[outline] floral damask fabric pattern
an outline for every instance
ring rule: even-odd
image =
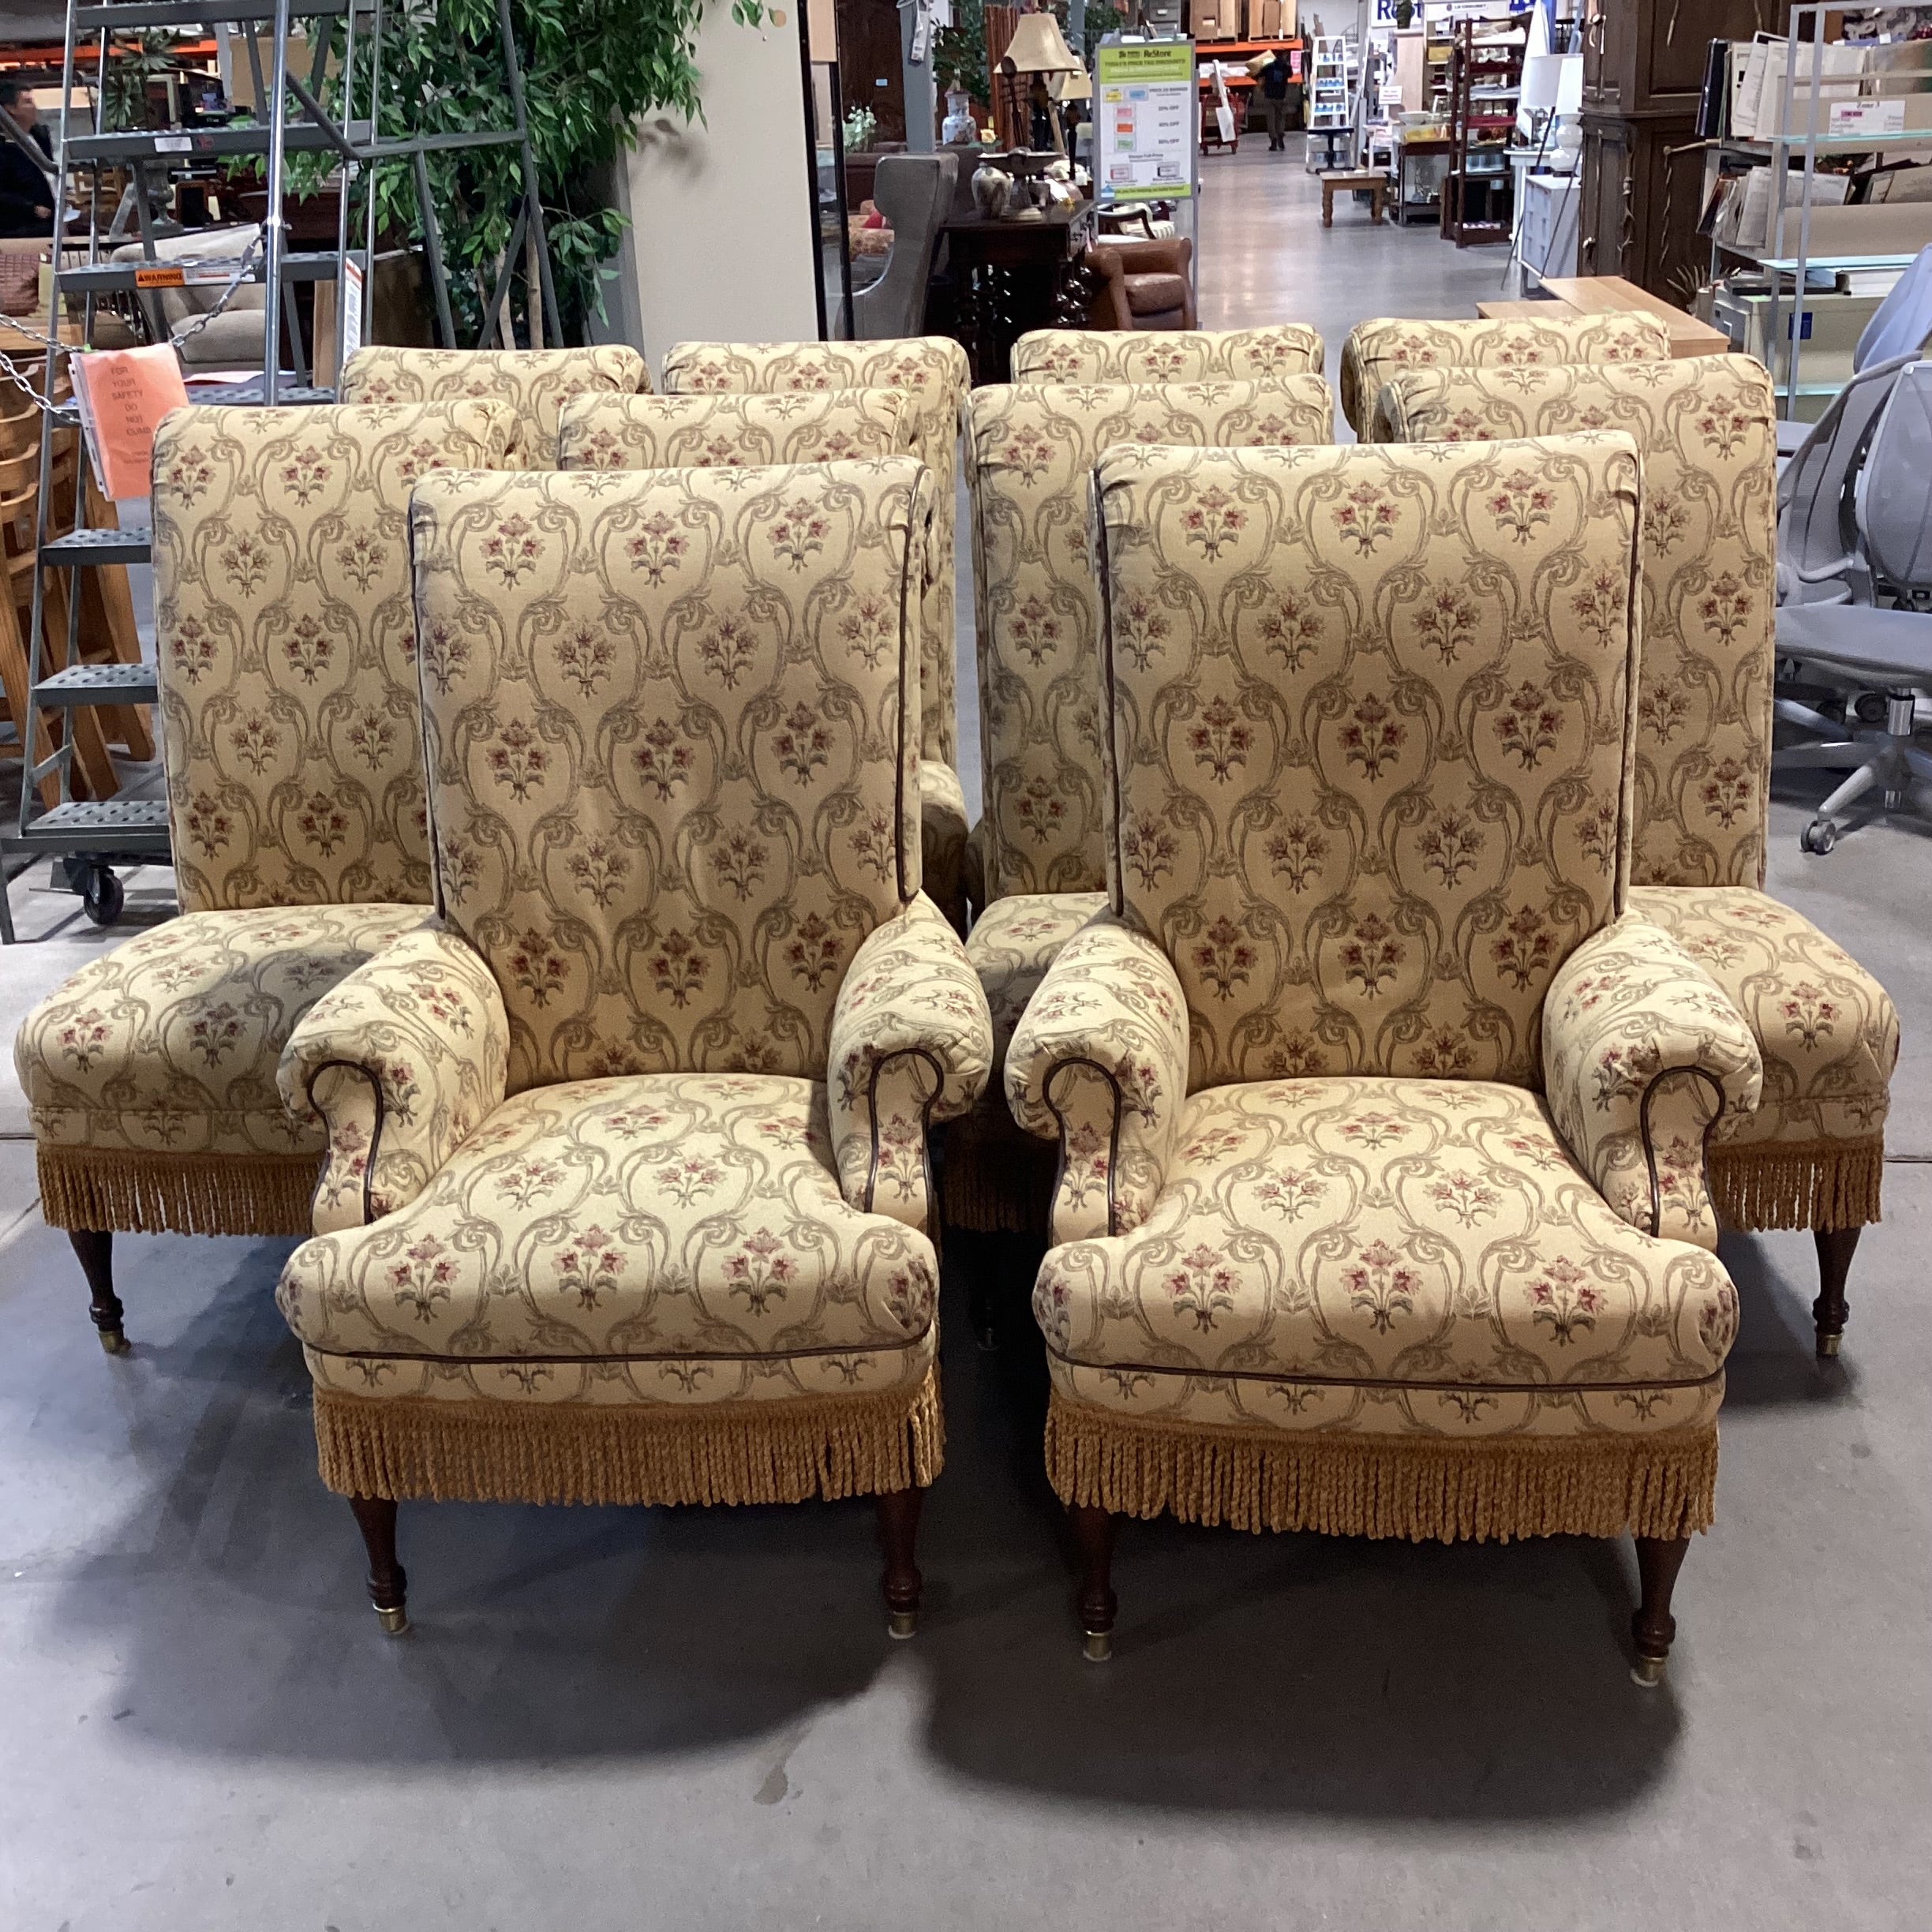
[[[1051,1233],[1057,1242],[1128,1232],[1144,1221],[1159,1194],[1185,1104],[1188,1062],[1186,1002],[1171,963],[1153,939],[1108,914],[1093,918],[1062,945],[1039,990],[1027,1007],[1007,1049],[1005,1076],[1007,1103],[1017,1122],[1031,1133],[1061,1143],[1061,1167],[1051,1210]]]
[[[993,1062],[993,1039],[987,1002],[959,938],[932,902],[922,895],[896,918],[875,927],[859,947],[840,988],[833,1021],[829,1069],[829,1112],[837,1166],[845,1196],[856,1208],[885,1214],[918,1229],[933,1226],[928,1125],[964,1115],[985,1090]]]
[[[921,1380],[934,1356],[938,1265],[924,1234],[845,1203],[833,1169],[823,1084],[772,1076],[672,1074],[549,1085],[512,1096],[470,1134],[410,1205],[369,1226],[317,1236],[295,1251],[283,1275],[277,1302],[305,1350],[319,1386],[347,1393],[489,1402],[698,1405],[908,1387]]]
[[[1024,1010],[1065,944],[1091,919],[1106,909],[1106,893],[1099,891],[1078,893],[1015,894],[995,900],[977,916],[965,942],[965,954],[987,998],[993,1032],[995,1067],[1003,1063],[1005,1052]]]
[[[184,913],[82,966],[28,1015],[15,1039],[14,1061],[39,1143],[59,1147],[186,1155],[320,1156],[324,1144],[320,1130],[289,1114],[275,1089],[278,1058],[302,1017],[339,982],[429,916],[427,905],[347,904]]]
[[[1100,331],[1049,329],[1030,331],[1020,336],[1011,351],[1012,380],[1015,384],[1158,384],[1190,383],[1219,380],[1275,381],[1286,376],[1322,373],[1325,350],[1319,331],[1301,323],[1220,331]]]
[[[290,1115],[327,1132],[327,1156],[313,1203],[313,1227],[318,1234],[363,1225],[397,1211],[414,1199],[451,1154],[504,1098],[509,1031],[500,991],[481,958],[455,934],[429,925],[408,934],[321,997],[287,1039],[277,1079]]]
[[[519,467],[556,467],[560,417],[571,399],[585,395],[649,392],[648,367],[636,350],[618,344],[549,350],[477,351],[370,346],[351,355],[343,372],[339,399],[345,403],[388,403],[475,399],[500,401],[515,410],[517,428],[512,448]]]
[[[154,558],[160,723],[178,888],[183,910],[386,901],[426,903],[430,895],[406,517],[410,489],[432,470],[500,468],[513,432],[512,414],[503,403],[459,402],[268,411],[195,406],[172,412],[156,434],[154,460]]]
[[[1376,408],[1381,388],[1402,370],[1424,367],[1489,366],[1519,369],[1572,363],[1589,364],[1669,360],[1672,350],[1663,320],[1641,311],[1551,319],[1365,320],[1356,324],[1345,342],[1339,378],[1344,417],[1364,441],[1387,440],[1388,431]]]
[[[1700,1248],[1642,1234],[1612,1212],[1573,1159],[1535,1095],[1489,1082],[1348,1078],[1251,1083],[1194,1093],[1180,1114],[1165,1186],[1150,1215],[1121,1238],[1076,1240],[1048,1253],[1033,1298],[1056,1388],[1090,1409],[1219,1426],[1458,1438],[1661,1432],[1711,1421],[1722,1398],[1723,1364],[1738,1324],[1736,1293],[1722,1267]]]
[[[908,398],[891,390],[854,388],[806,393],[585,396],[573,400],[564,410],[559,433],[559,467],[567,470],[637,470],[653,469],[747,467],[850,460],[895,454],[913,453],[917,414]]]
[[[1100,459],[1099,492],[1107,604],[1108,773],[1117,791],[1110,886],[1117,911],[1156,938],[1180,975],[1191,1024],[1189,1090],[1248,1079],[1368,1073],[1538,1084],[1542,1005],[1563,958],[1620,911],[1627,880],[1639,485],[1629,439],[1600,436],[1412,451],[1382,447],[1204,452],[1141,447],[1111,449]]]
[[[1633,890],[1631,912],[1667,933],[1720,985],[1754,1032],[1763,1058],[1762,1093],[1755,1112],[1728,1124],[1719,1136],[1727,1145],[1865,1140],[1882,1135],[1900,1041],[1897,1008],[1881,985],[1810,921],[1759,891],[1743,887],[1687,889],[1655,887]]]
[[[502,989],[510,1028],[509,1091],[561,1080],[650,1073],[728,1071],[823,1077],[835,997],[861,942],[919,889],[915,739],[919,660],[906,617],[928,482],[919,462],[902,457],[754,472],[691,470],[619,476],[590,472],[425,481],[412,506],[425,738],[436,822],[438,902],[451,927],[481,952]]]
[[[960,412],[972,380],[964,350],[951,338],[928,336],[865,343],[782,343],[759,344],[690,342],[673,346],[663,363],[663,387],[670,393],[799,393],[862,388],[897,392],[911,406],[915,420],[912,446],[934,477],[933,534],[928,581],[922,600],[920,752],[950,767],[957,765],[954,582],[956,545],[955,480],[957,474]]]
[[[1106,883],[1106,848],[1099,714],[1100,597],[1090,551],[1091,476],[1103,451],[1122,444],[1255,447],[1332,441],[1331,392],[1320,376],[1301,373],[1264,383],[1219,380],[1170,384],[996,387],[975,391],[969,402],[967,447],[981,709],[985,892],[992,902],[1009,894],[1091,891]],[[1163,633],[1171,618],[1151,610],[1144,616],[1150,638]]]
[[[1757,1106],[1762,1068],[1753,1035],[1724,990],[1671,936],[1634,912],[1589,938],[1567,959],[1550,988],[1544,1033],[1545,1086],[1552,1118],[1605,1199],[1623,1219],[1645,1232],[1715,1249],[1719,1226],[1705,1178],[1705,1139],[1732,1129]]]
[[[1754,358],[1728,357],[1628,364],[1523,369],[1433,369],[1398,374],[1382,391],[1382,413],[1392,440],[1417,442],[1471,441],[1616,429],[1635,440],[1644,470],[1642,650],[1638,717],[1638,792],[1633,880],[1637,885],[1754,886],[1762,884],[1768,795],[1774,642],[1775,423],[1770,377]]]

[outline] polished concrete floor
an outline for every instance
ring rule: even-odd
[[[0,1932],[732,1932],[769,1928],[1267,1928],[1902,1932],[1932,1917],[1932,1555],[1930,1552],[1932,1113],[1926,1087],[1932,841],[1909,824],[1866,826],[1822,862],[1797,853],[1799,794],[1774,807],[1772,882],[1889,980],[1908,1020],[1883,1222],[1860,1250],[1846,1354],[1822,1368],[1810,1350],[1810,1245],[1801,1236],[1726,1241],[1744,1309],[1724,1421],[1720,1522],[1685,1566],[1670,1681],[1651,1694],[1631,1685],[1622,1646],[1634,1578],[1629,1548],[1572,1541],[1446,1548],[1133,1526],[1121,1539],[1118,1656],[1103,1669],[1080,1659],[1061,1532],[1038,1464],[1041,1376],[1013,1278],[1002,1352],[972,1346],[956,1255],[944,1296],[949,1459],[922,1534],[928,1616],[915,1642],[886,1641],[867,1506],[707,1512],[410,1507],[402,1526],[415,1632],[386,1642],[364,1604],[360,1546],[346,1511],[315,1480],[304,1370],[270,1300],[283,1242],[127,1237],[118,1245],[133,1353],[101,1356],[66,1241],[40,1226],[17,1091],[0,1091]],[[1324,234],[1309,178],[1260,147],[1208,167],[1202,283],[1208,320],[1312,316],[1331,340],[1364,313],[1462,313],[1501,271],[1499,256],[1365,228],[1351,207]],[[167,906],[164,873],[134,878],[129,923],[102,936],[39,878],[16,882],[16,915],[41,942],[0,954],[0,1016]]]

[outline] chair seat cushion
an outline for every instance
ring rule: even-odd
[[[889,1390],[919,1383],[934,1354],[937,1262],[927,1237],[896,1221],[846,1205],[830,1162],[824,1086],[812,1080],[765,1075],[639,1075],[534,1088],[509,1098],[463,1143],[414,1203],[369,1226],[317,1237],[298,1249],[284,1271],[278,1298],[322,1388],[365,1396],[686,1405]]]
[[[323,1135],[289,1115],[276,1091],[276,1065],[290,1032],[313,1003],[357,967],[430,915],[426,905],[350,904],[196,912],[171,919],[83,966],[28,1014],[15,1039],[15,1062],[38,1141],[75,1148],[144,1150],[164,1154],[320,1155]]]
[[[1161,313],[1184,308],[1188,297],[1188,280],[1183,275],[1166,273],[1129,274],[1123,278],[1129,310],[1135,314]]]
[[[1104,892],[1010,895],[981,912],[966,940],[966,956],[978,975],[991,1010],[997,1069],[1025,1007],[1067,940],[1106,904]],[[987,1098],[1003,1110],[996,1079]]]
[[[1559,1138],[1538,1096],[1510,1085],[1365,1077],[1241,1084],[1191,1095],[1161,1193],[1148,1219],[1129,1235],[1068,1243],[1046,1256],[1034,1296],[1058,1397],[1088,1408],[1193,1425],[1458,1439],[1647,1434],[1709,1425],[1721,1400],[1724,1361],[1737,1325],[1736,1294],[1720,1264],[1702,1249],[1642,1235],[1612,1212]]]

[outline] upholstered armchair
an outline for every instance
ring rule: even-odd
[[[127,1346],[110,1252],[114,1231],[272,1235],[305,1232],[324,1146],[320,1133],[290,1116],[276,1092],[276,1064],[290,1032],[317,996],[428,915],[430,886],[410,594],[406,511],[410,486],[436,466],[486,469],[503,464],[515,425],[502,404],[453,402],[397,407],[187,408],[169,415],[155,438],[152,494],[159,717],[180,915],[84,965],[26,1016],[15,1039],[15,1064],[30,1107],[43,1215],[68,1232],[89,1283],[94,1325],[109,1353]]]
[[[472,399],[502,401],[515,411],[516,435],[511,453],[519,467],[549,469],[556,466],[559,421],[563,408],[572,398],[586,395],[624,395],[650,391],[648,367],[638,351],[621,344],[536,350],[446,350],[378,345],[361,348],[349,358],[343,372],[339,395],[343,402],[372,404]]]
[[[914,454],[915,414],[906,398],[896,391],[856,389],[818,391],[807,396],[706,394],[581,397],[566,406],[560,428],[558,467],[566,470],[640,470],[653,469],[752,467],[863,459],[897,454]]]
[[[1016,385],[1192,382],[1217,380],[1262,380],[1323,372],[1324,346],[1318,331],[1303,324],[1285,324],[1260,328],[1219,331],[1194,330],[1132,333],[1109,331],[1037,330],[1020,336],[1012,351],[1012,380]]]
[[[1376,319],[1359,322],[1344,343],[1339,376],[1340,398],[1345,417],[1363,442],[1390,440],[1375,408],[1381,386],[1401,371],[1411,368],[1482,366],[1518,369],[1552,365],[1668,360],[1672,353],[1668,334],[1661,318],[1640,311],[1531,321],[1511,319],[1430,320]]]
[[[968,402],[966,444],[980,716],[983,814],[968,840],[967,880],[976,914],[966,949],[990,1002],[997,1058],[1059,947],[1103,904],[1106,861],[1099,717],[1100,597],[1090,551],[1091,478],[1102,452],[1118,444],[1257,447],[1332,440],[1332,402],[1326,381],[1306,373],[1262,382],[1215,380],[1195,384],[992,387],[975,390]],[[945,1182],[948,1225],[972,1234],[1043,1234],[1054,1172],[1050,1151],[1017,1130],[996,1088],[949,1136]]]
[[[1885,1125],[1899,1042],[1898,1013],[1883,988],[1810,922],[1763,893],[1774,659],[1775,410],[1769,376],[1754,359],[1728,357],[1631,365],[1509,370],[1430,369],[1400,375],[1383,391],[1383,414],[1395,440],[1467,441],[1614,428],[1636,440],[1645,469],[1646,511],[1642,536],[1643,638],[1638,721],[1631,908],[1671,934],[1726,990],[1752,1030],[1764,1063],[1763,1091],[1755,1113],[1734,1119],[1708,1151],[1711,1188],[1724,1220],[1739,1229],[1810,1228],[1819,1257],[1822,1286],[1813,1310],[1818,1354],[1837,1354],[1847,1318],[1846,1279],[1862,1225],[1879,1219]]]
[[[1141,239],[1102,236],[1087,246],[1082,264],[1095,285],[1091,306],[1094,327],[1106,331],[1192,331],[1198,325],[1189,270],[1193,245],[1186,237]]]
[[[964,348],[949,338],[928,336],[885,342],[742,343],[690,342],[673,346],[662,365],[663,387],[668,392],[798,394],[858,388],[889,391],[902,395],[913,411],[912,447],[935,478],[929,575],[921,597],[921,707],[919,777],[925,890],[957,925],[964,927],[960,878],[968,825],[964,796],[957,777],[954,605],[957,482],[960,412],[971,382]]]
[[[1116,1518],[1159,1515],[1240,1527],[1436,1539],[1634,1533],[1643,1587],[1633,1627],[1640,1679],[1660,1677],[1671,1639],[1670,1589],[1691,1533],[1712,1520],[1718,1409],[1738,1305],[1720,1264],[1702,1154],[1706,1133],[1756,1099],[1756,1046],[1719,987],[1667,934],[1627,914],[1640,473],[1628,438],[1601,435],[1462,448],[1105,452],[1096,478],[1110,855],[1109,908],[1062,948],[1011,1040],[1004,1084],[1020,1124],[1060,1145],[1052,1236],[1034,1294],[1052,1378],[1046,1460],[1084,1554],[1079,1606],[1091,1655],[1105,1655],[1115,1613],[1109,1561]]]
[[[412,505],[420,672],[440,921],[346,979],[310,1011],[283,1056],[282,1093],[329,1141],[312,1238],[288,1260],[278,1299],[310,1367],[321,1476],[350,1499],[370,1552],[372,1599],[388,1629],[406,1620],[395,1540],[399,1498],[605,1503],[766,1503],[872,1493],[878,1498],[894,1634],[911,1634],[919,1600],[913,1542],[920,1497],[942,1462],[928,1131],[972,1106],[987,1080],[991,1046],[985,1005],[956,935],[921,893],[912,779],[917,742],[916,568],[927,477],[909,457],[814,466],[428,479]]]

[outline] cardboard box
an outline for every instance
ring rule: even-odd
[[[1196,42],[1239,39],[1241,36],[1241,0],[1191,0],[1191,34]]]
[[[1256,40],[1273,40],[1292,38],[1294,32],[1295,0],[1248,0],[1248,38]]]

